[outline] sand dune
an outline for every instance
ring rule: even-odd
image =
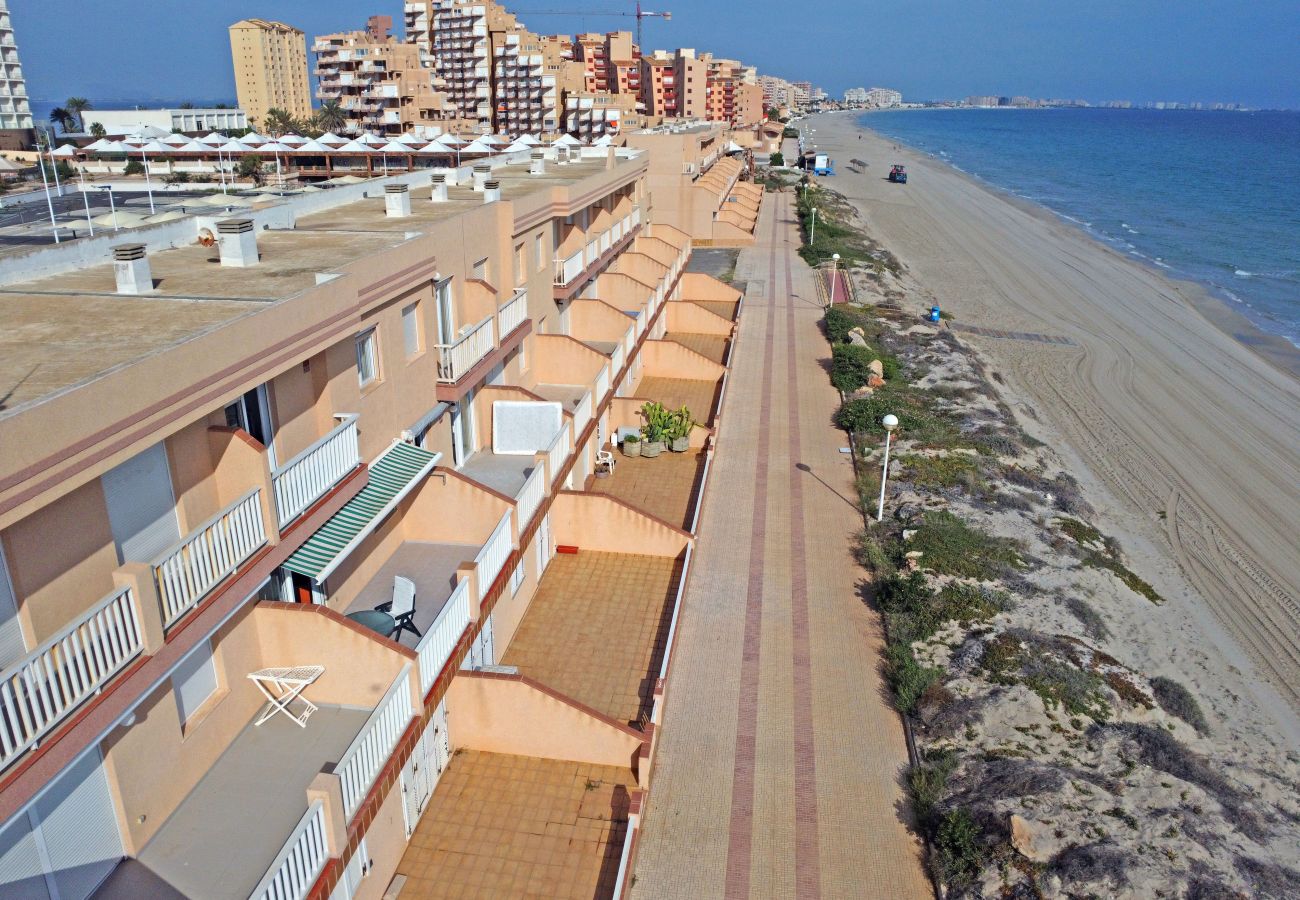
[[[1176,283],[1089,238],[1046,212],[1009,199],[940,163],[867,133],[859,140],[855,114],[812,117],[816,144],[843,162],[853,155],[870,163],[864,175],[842,170],[828,185],[856,202],[873,235],[904,262],[917,285],[963,324],[1067,338],[1063,344],[965,334],[1003,379],[1012,404],[1038,435],[1080,461],[1078,475],[1112,531],[1120,536],[1134,568],[1173,601],[1150,615],[1167,617],[1168,638],[1193,656],[1214,655],[1203,677],[1232,677],[1275,722],[1277,735],[1293,747],[1300,742],[1300,449],[1300,381],[1284,367],[1266,360],[1210,322],[1211,303],[1195,285]],[[907,186],[891,185],[883,178],[894,161],[907,163],[911,177]]]

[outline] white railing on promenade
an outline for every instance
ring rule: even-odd
[[[465,578],[457,586],[431,626],[417,644],[416,651],[418,656],[421,696],[426,695],[445,666],[461,636],[470,623],[469,594],[470,580]]]
[[[318,799],[311,803],[306,813],[292,832],[260,883],[250,895],[250,900],[303,900],[310,892],[328,859],[328,846],[325,834],[325,816],[323,802]]]
[[[595,394],[596,402],[599,403],[603,401],[608,393],[610,385],[610,363],[605,363],[597,376],[595,383]]]
[[[528,477],[516,498],[519,526],[521,530],[527,526],[545,498],[546,484],[546,475],[542,466],[536,466]]]
[[[593,394],[589,391],[582,396],[575,408],[573,422],[573,432],[575,436],[580,436],[583,430],[591,419],[593,414]]]
[[[498,341],[502,340],[522,324],[528,315],[527,291],[521,291],[498,311]]]
[[[672,655],[682,600],[690,570],[693,548],[693,544],[688,544],[684,554],[682,567],[678,582],[659,675],[659,683],[666,683]],[[651,721],[657,725],[661,723],[662,709],[662,695],[656,695],[652,708]]]
[[[494,331],[492,327],[492,316],[488,316],[453,344],[435,344],[439,353],[438,370],[438,381],[445,383],[454,383],[466,374],[476,364],[491,352],[494,347]]]
[[[584,269],[583,251],[579,250],[564,260],[555,260],[556,265],[554,284],[559,285],[568,285],[579,277]]]
[[[142,650],[143,644],[136,598],[130,588],[122,588],[105,597],[22,659],[0,673],[0,769],[4,768],[48,734],[61,720],[108,681]]]
[[[358,414],[349,414],[333,429],[313,444],[273,471],[272,476],[278,521],[282,528],[294,519],[337,484],[343,477],[360,463],[357,429]]]
[[[261,504],[261,488],[255,488],[197,528],[179,543],[163,553],[152,563],[159,590],[165,627],[173,624],[266,542],[266,533]]]
[[[512,539],[511,528],[512,510],[507,509],[491,536],[476,556],[474,562],[480,600],[484,599],[496,578],[504,566],[512,549]]]
[[[335,769],[341,780],[344,810],[349,822],[364,799],[407,726],[413,714],[411,694],[408,682],[410,667],[409,662],[403,668],[357,736],[342,756]]]
[[[567,458],[571,445],[571,435],[567,423],[563,423],[547,450],[548,462],[548,470],[553,484],[557,478],[560,470]]]

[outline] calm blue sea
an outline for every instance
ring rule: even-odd
[[[1177,276],[1201,281],[1232,302],[1262,330],[1282,335],[1300,347],[1300,112],[1216,112],[1112,110],[997,110],[910,110],[869,113],[861,119],[863,125],[934,156],[1000,188],[1043,205],[1118,248]]]

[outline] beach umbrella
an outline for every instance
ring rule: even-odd
[[[65,159],[75,157],[77,152],[73,146],[64,144],[49,153],[50,157]]]
[[[250,132],[238,139],[244,146],[257,146],[268,142],[268,138],[262,136],[254,132]]]
[[[368,132],[364,132],[357,137],[356,141],[364,145],[371,146],[382,146],[385,141]]]
[[[280,136],[278,140],[281,144],[293,146],[305,143],[307,139],[297,134],[290,133]]]
[[[366,154],[374,151],[373,149],[357,140],[353,140],[336,148],[334,152],[341,154]]]
[[[387,154],[393,153],[406,154],[413,152],[411,147],[395,141],[391,141],[377,148],[380,152]]]
[[[472,154],[483,154],[487,155],[495,152],[495,148],[491,145],[481,140],[475,140],[469,144],[460,148],[460,153],[465,155]]]
[[[516,143],[524,143],[534,147],[542,144],[541,140],[530,134],[525,134],[517,139]]]
[[[174,153],[174,148],[157,140],[150,140],[139,147],[135,148],[135,152],[166,154]]]
[[[276,141],[272,141],[261,145],[256,148],[256,152],[261,153],[285,153],[292,152],[294,148],[285,145]]]
[[[116,142],[101,138],[94,141],[83,148],[85,151],[98,153],[103,152],[109,152],[107,148],[114,146]]]
[[[126,129],[126,137],[135,140],[143,141],[152,138],[158,138],[168,136],[171,132],[155,126],[141,124],[137,124]]]
[[[174,152],[181,153],[210,153],[215,151],[215,148],[203,144],[197,141],[190,141],[189,143],[176,147]]]
[[[321,144],[336,146],[344,144],[348,141],[331,132],[327,132],[314,140]]]
[[[160,138],[160,142],[170,145],[182,145],[192,140],[185,135],[177,132],[172,132]]]
[[[532,146],[520,140],[516,140],[502,151],[504,153],[512,153],[526,151],[530,151]]]
[[[409,146],[416,145],[423,145],[429,142],[426,139],[419,137],[412,133],[406,132],[394,139],[394,142]]]
[[[335,152],[335,148],[326,145],[314,139],[309,139],[302,144],[293,148],[293,152],[300,153],[308,153],[325,154]]]
[[[438,142],[451,147],[463,146],[469,143],[455,134],[447,133],[438,136],[435,140]]]
[[[220,145],[225,143],[229,139],[219,132],[214,131],[198,139],[198,142],[209,145]]]

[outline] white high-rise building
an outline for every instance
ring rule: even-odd
[[[33,138],[32,133],[33,124],[26,87],[6,0],[0,0],[0,149],[20,149],[30,145]]]

